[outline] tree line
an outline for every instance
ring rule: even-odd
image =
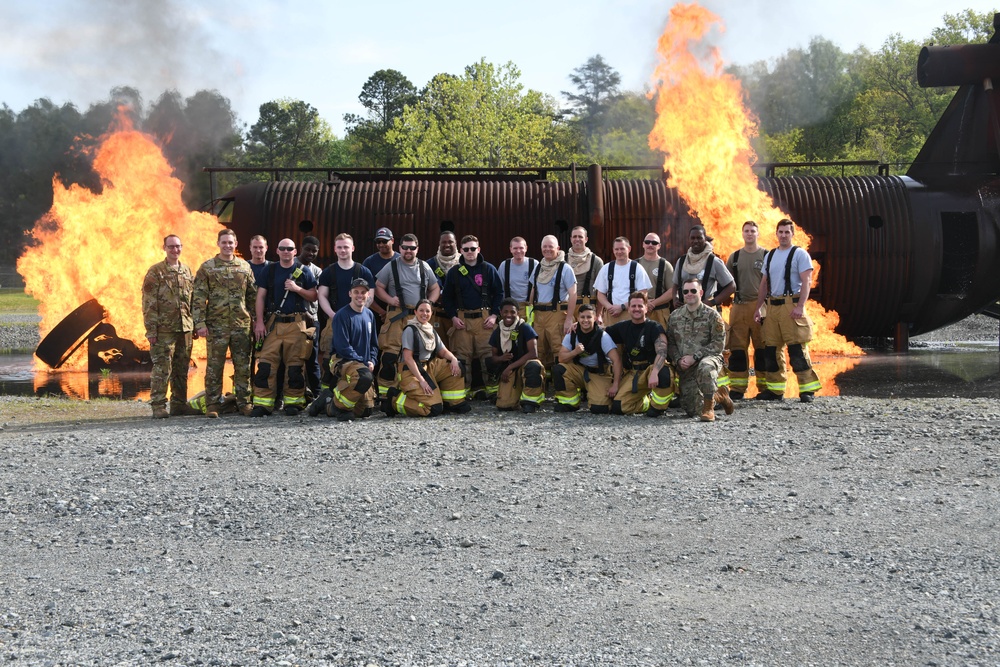
[[[338,138],[314,106],[303,100],[279,99],[262,103],[257,120],[248,127],[240,122],[228,99],[216,91],[202,90],[187,98],[169,90],[147,106],[137,90],[127,87],[112,89],[109,99],[81,111],[71,103],[59,106],[44,98],[18,112],[0,105],[0,234],[18,240],[52,204],[52,178],[99,188],[85,153],[72,148],[106,131],[119,105],[125,105],[135,126],[163,139],[165,154],[184,182],[186,203],[193,209],[209,204],[209,180],[200,170],[203,165],[260,169],[317,167],[414,168],[510,167],[585,164],[652,166],[662,161],[646,142],[656,115],[646,91],[621,90],[621,75],[598,53],[568,74],[569,90],[561,92],[564,104],[552,95],[524,88],[515,63],[494,64],[483,59],[469,65],[459,74],[439,73],[420,89],[395,68],[376,71],[365,83],[358,97],[363,113],[344,115],[346,135]],[[759,118],[758,154],[763,162],[875,160],[903,169],[914,157],[952,97],[954,88],[921,89],[916,82],[917,54],[924,43],[947,45],[985,42],[992,34],[992,14],[968,10],[946,15],[923,43],[891,35],[877,52],[861,48],[847,53],[822,36],[773,60],[729,67],[727,73],[741,80],[749,109]],[[218,174],[217,192],[266,174]],[[0,249],[0,263],[12,262],[23,245],[15,242]]]

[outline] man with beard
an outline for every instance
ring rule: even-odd
[[[577,313],[578,324],[577,329],[564,336],[559,353],[559,362],[553,367],[553,380],[556,391],[555,412],[570,412],[578,410],[582,402],[582,391],[586,389],[590,410],[594,414],[608,414],[613,399],[618,393],[622,372],[621,357],[617,347],[606,331],[596,325],[595,307],[590,304],[582,304]]]
[[[577,305],[590,304],[595,306],[596,320],[598,324],[602,321],[602,307],[597,299],[597,294],[593,287],[596,278],[604,264],[603,260],[594,253],[587,247],[588,237],[587,230],[580,225],[571,229],[571,247],[567,254],[566,259],[574,273],[577,281]]]
[[[576,307],[576,278],[571,268],[565,261],[565,254],[560,250],[556,236],[548,235],[543,238],[541,244],[542,259],[531,276],[529,302],[534,317],[527,318],[538,335],[538,358],[547,369],[555,363],[562,338],[573,330]]]
[[[468,235],[462,238],[460,246],[462,257],[458,265],[452,268],[447,275],[443,298],[446,315],[451,318],[451,325],[449,347],[465,365],[466,385],[470,396],[482,400],[497,392],[497,386],[493,377],[487,384],[484,364],[491,352],[489,342],[499,316],[503,289],[498,271],[480,255],[479,241],[476,236]]]
[[[703,303],[701,284],[699,278],[688,278],[682,285],[683,306],[672,313],[669,319],[667,332],[669,357],[673,362],[679,376],[682,406],[690,417],[700,415],[700,420],[708,422],[715,421],[714,405],[719,402],[727,414],[732,414],[734,409],[727,386],[717,386],[718,378],[723,368],[723,352],[725,341],[725,323],[717,310]]]
[[[427,262],[436,276],[439,286],[443,290],[447,273],[460,261],[455,234],[449,231],[445,231],[440,235],[438,253]],[[451,327],[450,319],[445,315],[443,304],[440,297],[434,305],[434,313],[431,322],[434,327],[442,338],[447,338],[447,332]]]
[[[673,267],[667,260],[659,256],[660,244],[660,236],[655,233],[648,233],[643,242],[643,255],[637,261],[646,271],[653,285],[649,294],[649,309],[648,318],[659,323],[665,328],[672,304],[674,291],[673,282]]]
[[[667,360],[668,345],[665,332],[659,324],[646,318],[648,299],[644,292],[636,291],[628,298],[627,305],[630,319],[608,327],[607,332],[616,344],[622,347],[622,361],[624,373],[617,393],[612,403],[611,413],[627,415],[645,412],[648,417],[659,417],[667,408],[673,397],[671,376]]]
[[[533,414],[544,399],[543,384],[543,368],[537,357],[537,334],[518,314],[518,303],[513,299],[503,299],[500,309],[501,317],[499,325],[493,332],[489,340],[491,356],[486,359],[486,365],[491,375],[498,378],[498,387],[496,404],[497,410],[511,410],[519,404],[523,413]]]

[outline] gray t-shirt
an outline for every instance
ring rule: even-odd
[[[703,298],[707,299],[711,297],[717,292],[719,287],[726,287],[733,282],[733,277],[720,258],[713,255],[712,260],[712,268],[706,284],[702,285],[704,292]],[[679,294],[683,282],[692,278],[697,278],[701,280],[704,276],[704,268],[697,273],[692,273],[687,270],[687,261],[682,263],[679,258],[680,270],[675,269],[674,278],[675,294]],[[686,261],[686,255],[682,256]]]
[[[377,282],[385,286],[386,292],[391,296],[399,296],[396,292],[396,284],[393,271],[393,264],[398,265],[399,271],[400,286],[403,293],[401,299],[402,305],[413,307],[422,298],[427,296],[420,293],[421,277],[423,271],[425,291],[430,289],[433,285],[437,284],[437,280],[432,270],[425,261],[417,259],[414,265],[407,265],[400,256],[387,263],[379,272],[376,277]]]
[[[790,275],[791,288],[788,293],[795,295],[799,294],[801,287],[801,273],[812,268],[811,258],[808,252],[802,248],[790,248],[786,251],[779,247],[771,251],[771,257],[769,269],[768,284],[771,296],[781,296],[785,294],[785,268],[789,252],[794,249],[795,253],[792,260]]]
[[[660,281],[659,270],[660,257],[653,260],[648,260],[643,257],[641,257],[636,260],[646,271],[653,285],[652,290],[648,294],[650,300],[654,299],[660,296],[663,291],[667,291],[672,287],[673,279],[673,267],[668,261],[664,260],[664,275]],[[662,283],[662,290],[659,289]]]
[[[551,304],[553,297],[553,291],[555,286],[556,272],[553,272],[551,279],[546,283],[540,283],[536,285],[536,291],[537,293],[535,301],[539,304]],[[559,301],[563,302],[567,301],[569,288],[576,284],[576,277],[568,263],[564,263],[562,270]]]
[[[408,325],[404,330],[401,336],[401,349],[409,349],[413,353],[416,360],[420,362],[424,362],[429,361],[434,354],[438,354],[445,347],[442,340],[436,331],[434,332],[435,340],[435,350],[432,352],[427,350],[424,346],[421,340],[418,339],[418,335],[414,328]]]
[[[529,279],[531,274],[537,266],[537,261],[526,257],[524,261],[521,265],[514,263],[513,259],[508,259],[503,261],[498,268],[500,278],[505,290],[505,299],[508,287],[507,282],[507,267],[509,264],[510,282],[509,289],[510,297],[520,302],[527,301]]]
[[[601,347],[607,359],[611,351],[616,349],[616,345],[607,332],[603,331],[601,335]],[[581,364],[589,368],[598,368],[598,356],[596,353],[589,355],[581,355],[575,359]],[[562,341],[562,347],[569,351],[573,351],[572,338],[572,334],[566,334]]]

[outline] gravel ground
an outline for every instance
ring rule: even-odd
[[[0,398],[0,530],[0,661],[7,664],[348,665],[496,664],[993,665],[1000,663],[1000,540],[996,509],[1000,504],[1000,401],[990,399],[885,400],[819,397],[813,405],[746,403],[713,425],[672,414],[659,420],[552,414],[503,414],[479,404],[470,416],[420,420],[374,418],[354,425],[304,417],[149,420],[146,405],[109,423],[75,418],[33,424],[31,408],[60,405],[52,399]]]

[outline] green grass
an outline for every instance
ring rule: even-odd
[[[101,422],[150,417],[148,404],[138,401],[113,400],[105,398],[97,398],[86,401],[53,396],[37,397],[16,397],[3,397],[0,401],[0,410],[3,414],[0,418],[0,426],[6,431],[16,431],[30,426],[62,423],[79,424],[87,422]]]
[[[11,314],[34,314],[38,312],[38,301],[34,298],[24,293],[24,290],[13,288],[0,288],[0,312]]]

